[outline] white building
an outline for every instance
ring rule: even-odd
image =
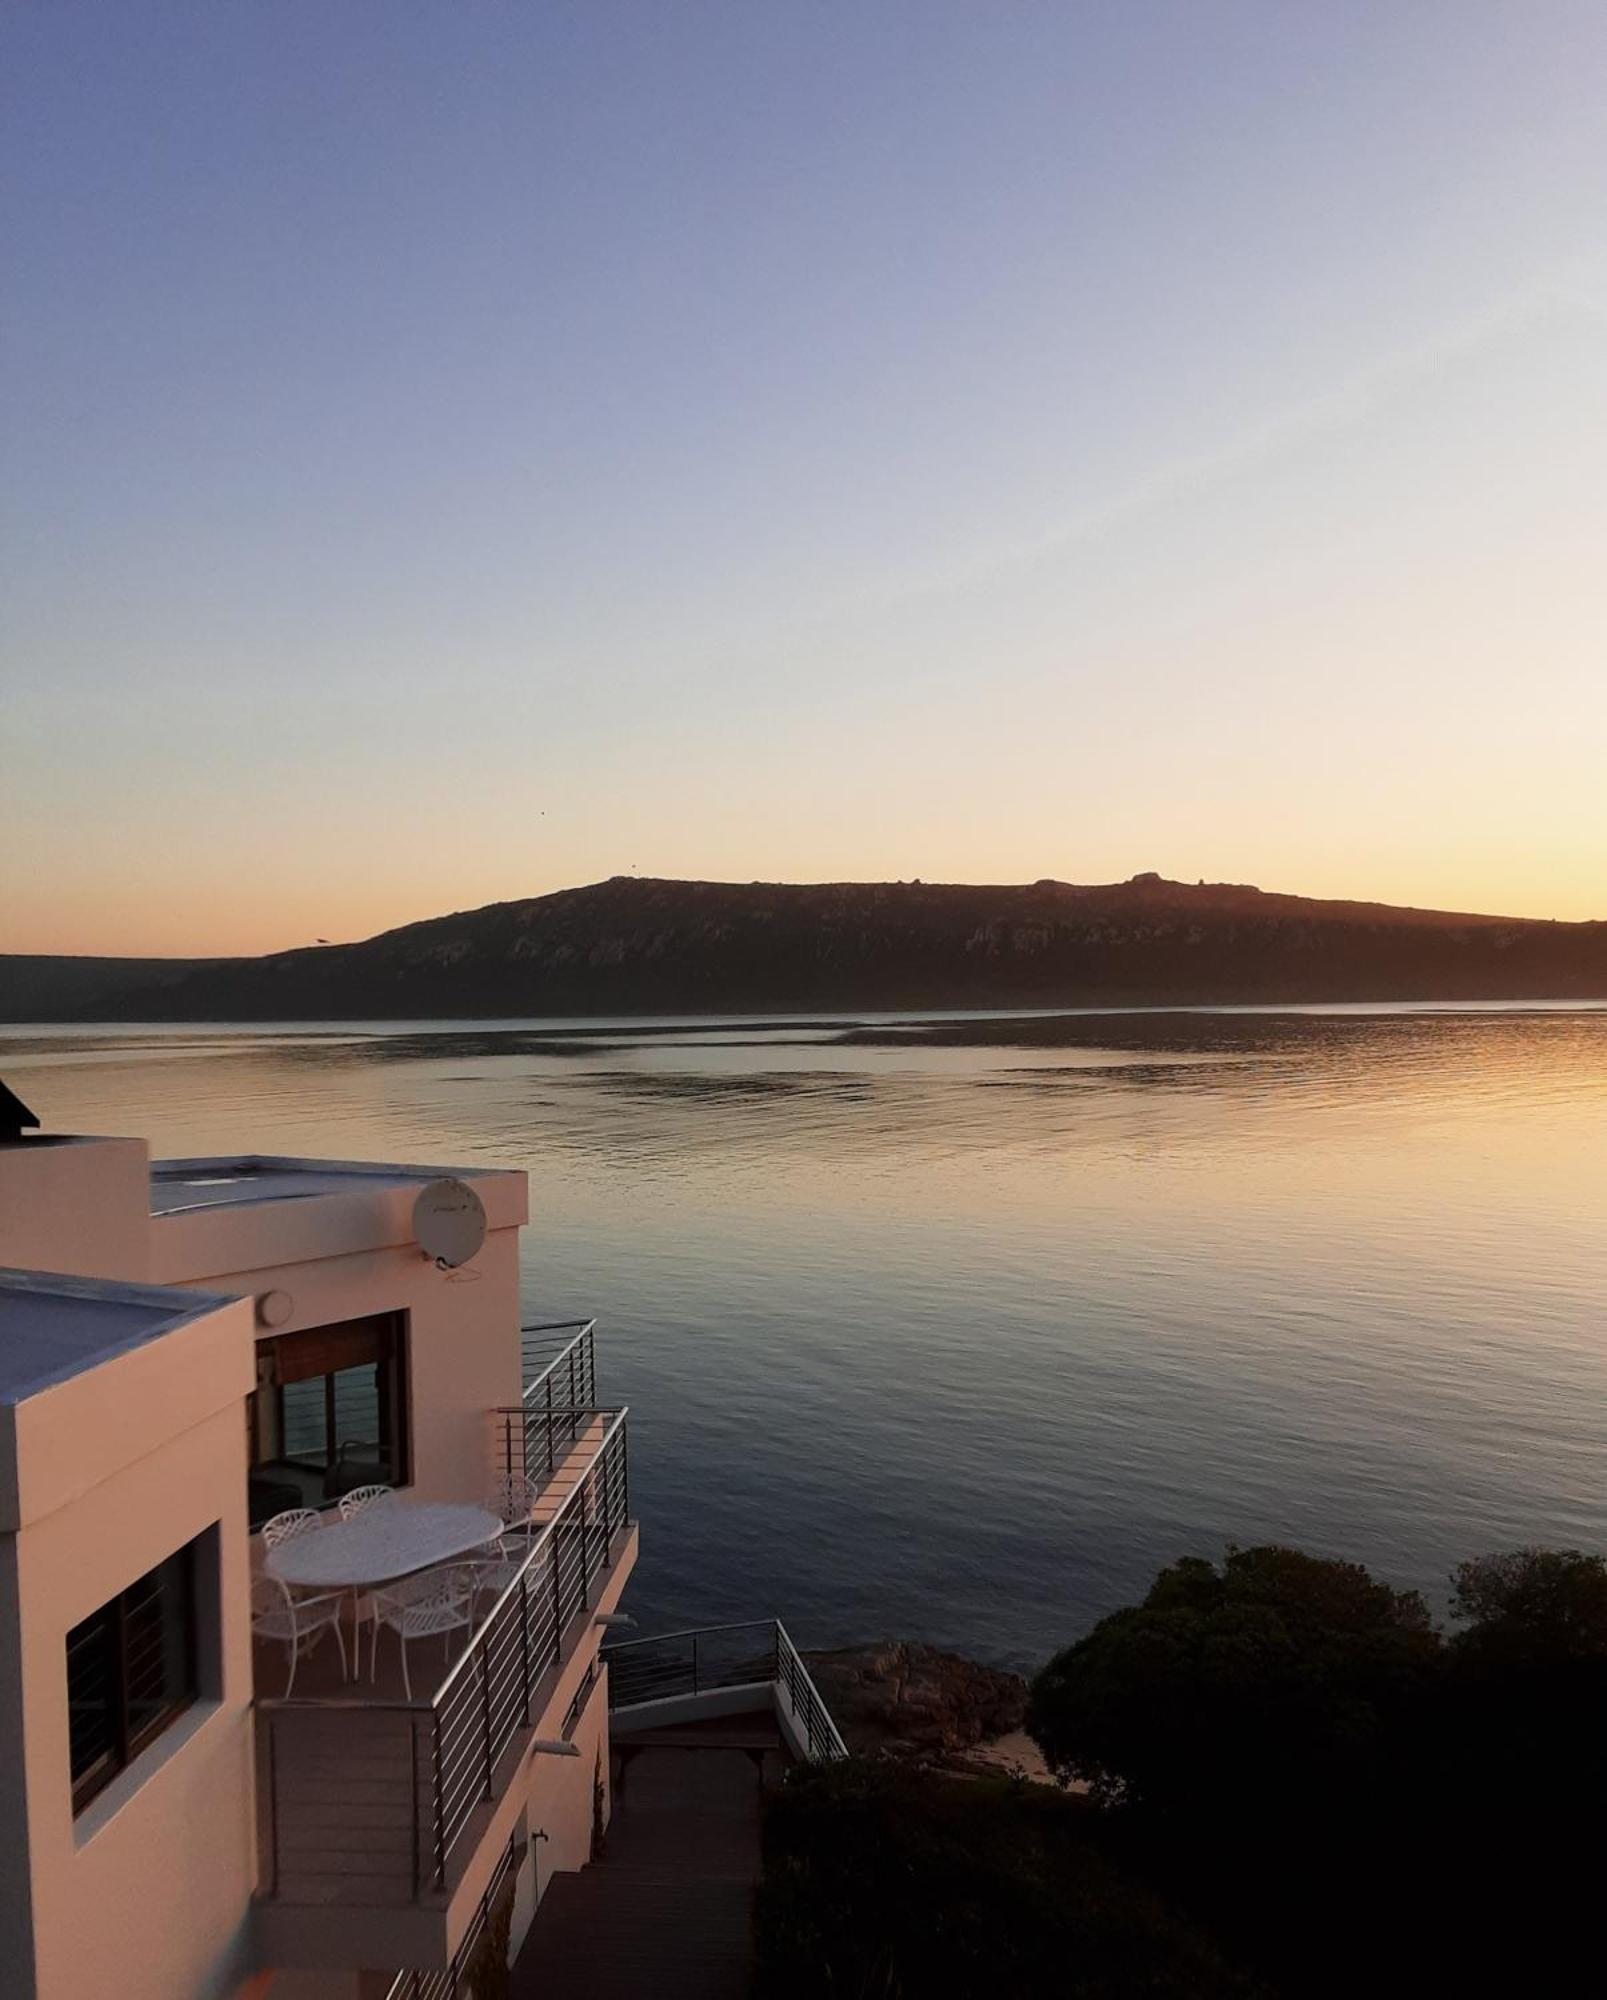
[[[285,1159],[151,1161],[139,1140],[24,1136],[16,1114],[0,1132],[0,1380],[0,1986],[9,2000],[186,2000],[241,1995],[308,2000],[450,1993],[491,1912],[511,1904],[515,1948],[553,1872],[584,1867],[609,1809],[608,1705],[599,1642],[637,1556],[627,1483],[625,1411],[596,1406],[588,1332],[579,1330],[554,1374],[520,1349],[517,1239],[528,1201],[522,1173]],[[527,1476],[526,1539],[507,1585],[484,1584],[465,1623],[407,1646],[413,1693],[402,1690],[402,1638],[372,1624],[373,1596],[346,1591],[340,1645],[361,1634],[359,1678],[345,1677],[331,1629],[299,1660],[288,1699],[289,1647],[253,1633],[265,1519],[378,1483],[409,1503],[506,1504]],[[471,1188],[485,1212],[484,1243],[463,1266],[445,1269],[420,1248],[413,1217],[421,1188],[446,1178]]]

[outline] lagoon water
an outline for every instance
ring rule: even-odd
[[[523,1260],[526,1317],[599,1317],[601,1389],[632,1404],[632,1476],[644,1552],[629,1601],[643,1631],[780,1613],[804,1644],[915,1635],[1028,1668],[1134,1594],[1171,1557],[1269,1537],[1355,1558],[1438,1601],[1459,1558],[1532,1540],[1602,1547],[1607,1523],[1607,1012],[1584,1010],[1347,1011],[993,1019],[955,1033],[892,1020],[845,1041],[839,1024],[497,1024],[0,1030],[0,1071],[55,1130],[146,1133],[158,1152],[295,1151],[528,1169],[533,1210]]]

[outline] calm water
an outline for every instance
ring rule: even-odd
[[[633,1474],[644,1548],[631,1602],[644,1630],[780,1612],[807,1643],[914,1635],[1028,1666],[1136,1592],[1172,1556],[1270,1536],[1353,1557],[1437,1596],[1458,1557],[1533,1539],[1601,1546],[1607,1421],[1607,1014],[1586,1012],[1370,1015],[1158,1015],[1057,1025],[996,1019],[981,1046],[936,1046],[897,1023],[878,1046],[843,1045],[831,1027],[576,1030],[554,1044],[512,1025],[0,1032],[0,1069],[55,1129],[146,1133],[158,1152],[302,1151],[527,1168],[533,1197],[523,1272],[527,1317],[600,1317],[604,1392],[631,1402]]]

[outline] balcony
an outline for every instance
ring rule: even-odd
[[[409,1700],[402,1694],[395,1646],[380,1645],[380,1679],[342,1684],[332,1650],[323,1647],[299,1670],[295,1698],[257,1700],[261,1871],[258,1918],[282,1964],[448,1964],[529,1791],[527,1760],[565,1737],[596,1692],[592,1648],[583,1644],[599,1616],[614,1608],[634,1557],[635,1529],[630,1519],[625,1409],[550,1402],[538,1378],[539,1398],[490,1415],[492,1473],[520,1472],[540,1485],[533,1549],[512,1583],[481,1617],[431,1693]],[[414,1672],[436,1642],[415,1642]]]

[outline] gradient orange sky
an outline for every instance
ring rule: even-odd
[[[9,313],[0,581],[0,950],[241,953],[329,939],[624,872],[733,879],[1115,880],[1144,869],[1309,893],[1558,917],[1607,917],[1607,125],[1607,11],[1592,3],[1295,11],[1268,1],[1010,11],[907,0],[859,11],[595,6],[580,10],[387,10],[383,36],[363,10],[12,10],[0,28]]]

